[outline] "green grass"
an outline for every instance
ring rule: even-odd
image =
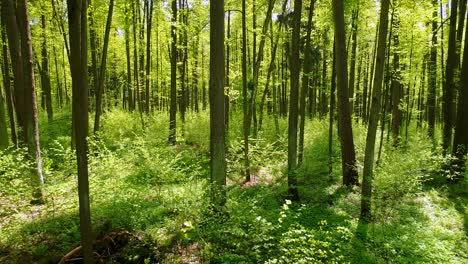
[[[138,114],[113,111],[105,114],[102,120],[102,131],[95,137],[90,137],[89,169],[93,228],[97,238],[116,228],[125,228],[144,238],[154,258],[163,263],[188,263],[190,258],[209,263],[468,263],[467,217],[468,213],[468,190],[466,182],[453,186],[445,185],[444,158],[433,150],[429,140],[412,127],[409,139],[396,149],[385,142],[382,159],[376,171],[372,207],[374,216],[370,224],[359,223],[360,189],[341,187],[340,149],[335,135],[333,150],[333,176],[328,176],[328,121],[313,120],[306,125],[304,160],[298,171],[300,203],[288,202],[285,172],[287,156],[287,120],[280,120],[280,135],[276,135],[272,118],[267,116],[257,138],[251,138],[251,159],[253,176],[257,180],[255,185],[243,187],[242,114],[232,114],[228,140],[228,200],[224,214],[214,216],[209,207],[209,113],[188,114],[183,131],[178,130],[178,146],[167,146],[168,117],[165,113],[144,117],[144,130]],[[0,154],[0,202],[0,263],[56,262],[66,253],[79,245],[79,228],[75,156],[70,147],[70,114],[65,111],[50,124],[41,116],[41,141],[44,159],[46,203],[40,206],[29,204],[31,194],[23,152],[10,149]],[[361,125],[354,125],[358,164],[358,169],[362,169],[366,129]],[[139,262],[144,256],[135,250],[127,252],[130,258],[140,254]]]

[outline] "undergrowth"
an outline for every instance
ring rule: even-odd
[[[341,187],[340,150],[337,136],[333,138],[333,174],[328,173],[328,124],[325,119],[308,122],[306,126],[304,159],[297,172],[301,202],[288,201],[285,173],[287,154],[287,120],[280,119],[280,133],[276,135],[273,117],[267,116],[257,137],[251,139],[252,184],[244,184],[243,163],[242,116],[236,113],[231,117],[227,141],[228,189],[225,212],[221,216],[211,213],[209,202],[209,113],[189,114],[183,127],[178,128],[178,145],[168,146],[168,116],[162,113],[143,117],[144,129],[138,113],[111,111],[103,115],[101,132],[89,138],[89,170],[93,229],[96,239],[117,228],[125,228],[142,238],[140,245],[131,245],[122,251],[120,261],[131,263],[189,263],[187,255],[195,262],[214,263],[468,263],[467,218],[468,189],[466,182],[455,185],[446,185],[448,174],[443,168],[447,161],[422,133],[413,128],[397,149],[384,139],[382,156],[376,169],[372,204],[373,218],[369,224],[359,222],[360,188]],[[11,148],[0,152],[0,263],[56,263],[63,255],[80,244],[75,153],[70,147],[70,115],[66,110],[49,124],[41,118],[41,140],[44,163],[46,202],[42,205],[29,205],[31,195],[28,171],[32,166],[25,157],[25,150]],[[366,128],[356,123],[354,129],[359,171],[361,175]]]

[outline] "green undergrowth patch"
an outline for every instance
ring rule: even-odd
[[[103,115],[102,128],[97,135],[89,136],[89,161],[90,197],[94,235],[98,239],[118,228],[128,230],[142,239],[145,243],[128,247],[121,252],[128,263],[143,263],[150,260],[165,263],[183,263],[192,254],[203,263],[464,263],[468,261],[467,221],[468,189],[466,183],[446,185],[447,173],[443,168],[447,161],[423,134],[411,128],[409,140],[403,139],[398,147],[394,147],[384,133],[383,152],[375,171],[372,206],[373,217],[370,223],[359,222],[360,188],[341,186],[341,153],[336,127],[333,136],[331,157],[333,173],[329,174],[328,119],[306,122],[304,158],[297,171],[300,202],[289,201],[287,190],[287,119],[280,119],[280,132],[276,133],[273,118],[266,115],[256,137],[250,137],[250,150],[252,181],[245,184],[242,127],[242,114],[234,113],[231,117],[226,145],[228,170],[227,203],[222,211],[213,211],[209,203],[209,116],[207,112],[187,115],[184,127],[178,119],[177,145],[168,146],[168,118],[167,114],[142,115],[111,110]],[[25,150],[8,149],[0,152],[0,263],[55,263],[65,254],[80,244],[75,153],[70,147],[68,116],[66,111],[49,124],[41,119],[41,131],[47,135],[42,137],[46,200],[44,205],[29,205],[31,194],[27,172],[33,165],[25,161]],[[359,171],[361,176],[365,145],[366,127],[360,124],[353,124]]]

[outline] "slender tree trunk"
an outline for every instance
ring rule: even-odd
[[[341,143],[342,160],[343,182],[344,185],[358,185],[358,174],[356,164],[356,156],[355,152],[351,118],[348,90],[347,65],[345,38],[344,13],[343,2],[340,0],[333,0],[333,9],[335,21],[336,56],[337,88],[338,95],[339,125],[339,131]]]
[[[211,22],[210,35],[210,44],[211,48],[210,63],[210,126],[211,180],[213,184],[213,201],[215,205],[224,206],[226,200],[224,187],[226,183],[225,134],[225,112],[225,100],[224,89],[225,85],[224,50],[224,0],[212,1],[210,7],[210,18]]]
[[[353,11],[352,20],[352,32],[351,39],[352,37],[351,58],[350,66],[349,81],[349,89],[350,107],[350,111],[351,115],[353,114],[355,98],[354,96],[355,78],[356,61],[357,47],[357,37],[358,27],[359,9],[359,5],[357,9]]]
[[[90,98],[96,96],[96,100],[97,102],[97,97],[96,93],[98,89],[99,83],[98,61],[97,40],[96,27],[94,20],[94,13],[95,7],[92,2],[90,2],[91,7],[89,10],[89,24],[90,22],[89,29],[90,40],[91,58],[91,75],[93,80],[93,84],[90,88],[88,92]],[[96,114],[98,110],[96,105]],[[91,100],[92,103],[92,99]]]
[[[309,10],[307,29],[306,38],[304,61],[304,66],[302,80],[302,85],[300,93],[300,104],[299,115],[300,119],[299,128],[299,142],[298,159],[298,163],[301,164],[303,159],[304,145],[304,136],[306,113],[306,95],[309,85],[309,76],[312,71],[312,55],[311,38],[312,24],[312,20],[314,9],[315,0],[311,0]]]
[[[102,55],[98,77],[98,84],[96,92],[96,109],[94,127],[94,132],[95,134],[99,131],[100,127],[100,119],[102,112],[102,99],[104,87],[104,82],[106,67],[107,55],[109,40],[110,29],[112,21],[113,10],[114,4],[114,0],[110,0],[106,25]]]
[[[454,124],[453,117],[455,109],[454,104],[454,94],[456,89],[454,76],[457,67],[456,50],[456,34],[457,12],[458,0],[451,0],[450,23],[450,28],[448,48],[447,62],[445,72],[445,80],[443,94],[443,118],[444,122],[443,131],[443,148],[444,152],[448,151],[450,146],[452,145],[452,132]]]
[[[48,120],[49,122],[53,120],[53,115],[52,100],[51,89],[50,76],[48,56],[47,47],[46,21],[45,15],[41,15],[42,34],[43,40],[41,50],[42,61],[41,82],[43,90],[45,94],[46,101],[46,105]]]
[[[1,33],[2,41],[4,44],[2,48],[2,56],[3,62],[2,66],[3,82],[5,89],[6,102],[9,119],[10,128],[12,141],[15,146],[18,146],[16,126],[15,117],[15,107],[13,98],[13,94],[11,90],[11,82],[9,65],[8,54],[8,48],[6,44],[7,43],[5,30],[6,26],[5,20],[6,16],[2,10],[2,16],[1,20],[2,26]],[[3,11],[3,6],[2,9]]]
[[[390,2],[389,0],[383,0],[381,4],[381,8],[379,28],[379,34],[377,46],[377,53],[375,75],[374,80],[371,110],[369,117],[368,131],[366,141],[365,156],[362,187],[361,208],[361,219],[368,221],[371,215],[371,205],[372,187],[373,175],[374,159],[376,135],[379,118],[382,84],[384,71],[386,44],[386,39],[388,27],[388,14]]]
[[[7,124],[5,112],[5,99],[3,95],[2,89],[0,89],[0,150],[7,148],[9,144],[7,126]]]
[[[230,100],[229,93],[231,88],[230,85],[230,52],[231,40],[231,11],[228,11],[227,19],[227,29],[226,50],[226,78],[225,83],[227,91],[226,90],[225,101],[225,118],[226,134],[228,134],[229,128],[229,120],[230,104]]]
[[[146,100],[145,98],[146,104],[145,103],[146,108],[145,110],[147,115],[148,113],[149,115],[150,107],[150,84],[151,80],[150,76],[151,64],[151,41],[152,23],[154,0],[147,0],[148,10],[147,17],[146,34],[147,32],[146,51],[146,64],[145,85],[145,90]]]
[[[437,0],[432,0],[433,9],[432,20],[432,42],[430,54],[430,58],[428,80],[429,81],[428,88],[428,97],[427,101],[428,113],[428,134],[430,138],[434,141],[436,111],[437,72],[437,32],[438,24],[437,26],[438,14],[437,10],[438,8]]]
[[[328,160],[329,176],[330,180],[333,175],[333,125],[335,114],[336,82],[336,59],[335,52],[333,52],[332,73],[331,80],[330,103],[329,118],[329,122],[328,155]],[[333,45],[333,50],[335,50],[336,46],[336,44],[335,39]]]
[[[261,63],[262,63],[264,55],[264,49],[267,31],[268,31],[268,26],[271,20],[271,16],[275,1],[274,0],[270,0],[269,3],[266,16],[263,25],[261,38],[258,50],[258,54],[257,55],[255,46],[256,40],[256,34],[254,34],[254,53],[258,57],[255,57],[253,72],[253,88],[250,102],[251,104],[249,110],[249,120],[253,117],[253,128],[254,132],[253,133],[256,138],[258,130],[257,120],[256,113],[256,98],[258,87],[258,83]],[[250,129],[250,122],[249,124],[249,131]]]
[[[400,105],[402,98],[402,89],[400,63],[400,49],[399,45],[400,23],[398,11],[395,10],[393,20],[393,39],[394,43],[393,64],[392,87],[392,128],[391,128],[393,140],[394,145],[398,145],[400,141],[400,130],[402,119],[402,111]],[[394,0],[394,10],[398,9],[398,4],[396,0]]]
[[[72,87],[73,95],[72,112],[75,123],[74,127],[76,138],[76,151],[78,174],[78,186],[80,219],[80,227],[81,241],[84,263],[94,263],[93,254],[93,250],[90,207],[89,198],[88,164],[87,155],[88,149],[87,145],[88,127],[88,84],[87,61],[87,5],[86,0],[68,0],[68,11],[70,39],[71,46],[70,49],[70,65],[72,76]]]
[[[291,200],[297,201],[299,200],[299,196],[297,188],[297,177],[296,173],[297,165],[297,138],[299,89],[300,68],[301,68],[299,55],[300,45],[300,28],[301,26],[300,21],[302,10],[302,0],[294,0],[294,9],[292,27],[292,41],[291,64],[291,79],[290,98],[288,128],[288,192],[291,196]]]
[[[242,68],[243,102],[243,128],[244,150],[245,172],[245,181],[248,182],[250,181],[250,171],[249,148],[250,121],[250,119],[248,104],[248,86],[247,79],[248,81],[247,70],[247,51],[246,18],[246,0],[242,0]]]
[[[177,29],[176,25],[177,19],[177,0],[172,0],[172,19],[171,34],[172,38],[171,55],[171,78],[170,101],[170,108],[169,131],[169,142],[172,146],[176,144],[176,122],[177,100],[177,40]]]

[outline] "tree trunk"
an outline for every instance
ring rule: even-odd
[[[394,10],[393,25],[392,27],[394,44],[393,63],[392,88],[392,128],[391,128],[393,140],[393,145],[398,145],[400,141],[400,130],[402,119],[402,112],[400,107],[400,103],[402,98],[402,89],[400,63],[400,51],[399,42],[400,24],[398,11],[396,11],[398,5],[396,0],[394,0]]]
[[[300,93],[300,104],[299,115],[300,119],[299,128],[299,144],[298,159],[298,163],[301,164],[303,159],[304,145],[304,136],[306,113],[306,95],[309,85],[309,77],[312,71],[312,55],[311,38],[312,24],[312,20],[314,9],[315,0],[311,0],[309,10],[306,38],[305,41],[306,41],[304,54],[304,66],[302,80],[302,85]]]
[[[245,181],[248,182],[250,181],[250,171],[249,148],[250,121],[249,109],[248,104],[248,87],[247,78],[248,80],[247,71],[247,46],[246,23],[246,0],[242,0],[242,68],[243,102],[243,134],[244,144],[245,176]]]
[[[301,24],[300,22],[302,10],[302,0],[294,0],[294,6],[292,28],[292,41],[291,64],[291,79],[290,98],[288,126],[288,192],[292,200],[298,201],[299,197],[297,187],[297,178],[296,174],[297,164],[297,137],[299,89],[300,68],[301,68],[299,55],[300,49],[300,30]]]
[[[102,112],[102,99],[104,87],[104,80],[106,73],[106,67],[107,55],[109,40],[110,29],[112,21],[113,10],[114,4],[114,0],[110,0],[106,25],[102,55],[98,77],[98,84],[96,92],[96,109],[94,127],[94,135],[98,132],[100,128],[100,119]]]
[[[354,98],[355,76],[356,63],[357,45],[357,35],[358,27],[359,9],[359,5],[357,9],[353,11],[352,20],[352,33],[351,37],[352,41],[351,54],[350,71],[349,76],[349,91],[350,107],[350,111],[351,115],[353,114],[355,98]]]
[[[48,56],[47,47],[46,21],[45,15],[41,15],[42,34],[43,40],[41,50],[42,61],[41,80],[42,87],[45,94],[47,114],[49,122],[53,120],[53,115],[52,100],[51,89],[50,76]]]
[[[8,54],[8,48],[6,44],[7,43],[6,36],[6,31],[5,33],[6,25],[5,20],[6,16],[2,10],[2,16],[1,20],[2,26],[1,33],[2,41],[4,44],[2,48],[2,56],[3,62],[2,66],[3,82],[5,89],[6,102],[9,119],[10,128],[12,141],[15,146],[18,146],[16,126],[15,117],[15,113],[14,115],[15,108],[12,91],[11,90],[11,82],[9,65]]]
[[[451,181],[455,183],[463,180],[463,175],[465,168],[466,160],[465,162],[468,146],[468,123],[465,121],[468,120],[468,51],[468,38],[465,37],[464,49],[465,51],[463,55],[463,63],[461,73],[461,78],[458,101],[457,116],[455,131],[454,136],[453,153],[456,158],[452,165],[452,167],[455,173],[454,177]],[[468,36],[468,27],[466,27],[466,36]]]
[[[210,45],[211,49],[210,62],[210,125],[211,181],[213,185],[213,204],[223,207],[226,201],[224,188],[226,184],[226,170],[225,147],[225,107],[224,84],[225,80],[224,55],[224,0],[212,1],[210,7],[210,18],[211,22],[210,35]]]
[[[437,33],[438,27],[437,23],[438,17],[438,13],[437,11],[438,7],[437,0],[432,0],[433,9],[432,20],[432,42],[430,54],[429,70],[428,79],[428,96],[427,100],[428,114],[428,134],[430,138],[434,141],[435,126],[436,110],[437,71]]]
[[[335,101],[336,95],[335,97],[336,89],[336,54],[334,51],[333,54],[332,70],[331,83],[330,98],[329,121],[329,126],[328,149],[328,160],[329,176],[330,180],[333,175],[333,125],[335,114]],[[336,46],[336,44],[335,39],[333,45],[333,50],[335,50]]]
[[[455,83],[454,75],[457,67],[456,52],[456,34],[457,12],[458,0],[451,0],[450,23],[450,28],[447,61],[445,75],[445,80],[443,94],[443,119],[444,123],[443,130],[443,149],[445,153],[449,148],[452,144],[452,140],[453,118],[455,108],[454,105],[454,93],[456,88]]]
[[[384,72],[385,56],[386,46],[387,42],[386,39],[388,27],[388,15],[390,0],[382,0],[379,28],[379,34],[377,46],[377,55],[372,98],[371,107],[369,118],[368,130],[366,140],[365,156],[362,186],[361,209],[361,219],[367,221],[368,221],[371,215],[371,205],[372,187],[373,175],[374,159],[376,135],[379,118],[382,84]]]
[[[338,93],[339,127],[341,145],[342,159],[343,183],[345,185],[358,185],[358,174],[356,164],[356,157],[354,144],[350,108],[348,91],[346,47],[345,44],[346,41],[344,21],[344,10],[342,0],[333,0],[333,7],[335,22],[336,55],[337,89]]]
[[[169,142],[172,146],[176,144],[176,122],[177,100],[177,40],[177,28],[176,24],[177,20],[177,0],[172,0],[172,19],[171,34],[172,38],[171,53],[171,78],[170,101],[170,108],[169,131]]]
[[[93,244],[89,198],[88,164],[87,155],[88,149],[87,145],[88,127],[88,83],[87,60],[87,5],[86,0],[68,0],[68,11],[70,39],[70,65],[72,77],[72,94],[73,98],[72,109],[73,118],[75,121],[76,151],[78,174],[78,186],[80,219],[80,227],[81,241],[84,263],[94,263],[93,254]]]

